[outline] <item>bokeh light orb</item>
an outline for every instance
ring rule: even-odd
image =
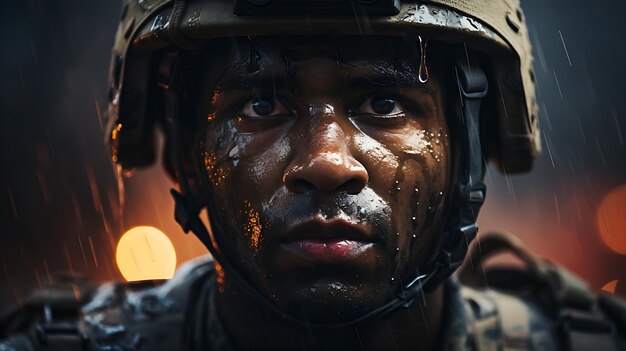
[[[163,279],[169,279],[173,276],[176,266],[176,252],[169,238],[162,232],[156,228],[148,226],[139,226],[131,229],[124,233],[117,244],[116,255],[116,261],[119,269],[123,277],[128,281],[156,280]]]
[[[626,184],[616,188],[606,195],[598,209],[597,218],[597,225],[603,242],[611,249],[619,254],[626,255]]]

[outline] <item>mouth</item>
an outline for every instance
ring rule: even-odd
[[[357,259],[363,256],[367,256],[368,252],[376,245],[372,235],[372,231],[369,227],[349,222],[343,219],[322,220],[320,217],[296,224],[288,229],[281,247],[298,257],[307,261],[317,263],[339,263]]]

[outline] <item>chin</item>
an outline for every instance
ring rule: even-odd
[[[359,284],[355,285],[339,281],[330,281],[318,281],[306,287],[292,288],[285,289],[285,294],[277,294],[277,302],[282,308],[293,316],[310,322],[314,324],[334,324],[351,321],[360,317],[388,301],[391,297],[391,287],[389,286]]]

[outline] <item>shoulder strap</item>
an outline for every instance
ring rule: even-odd
[[[523,246],[520,240],[510,234],[500,233],[490,233],[481,237],[478,243],[473,246],[469,259],[459,273],[459,277],[465,284],[480,289],[492,289],[507,293],[489,293],[498,309],[503,336],[507,342],[506,347],[513,350],[524,349],[533,349],[552,341],[556,338],[565,350],[617,350],[621,339],[614,324],[598,306],[596,299],[583,281],[571,273],[544,260],[537,259]],[[486,259],[499,253],[509,253],[515,256],[525,264],[525,268],[492,268],[483,266]],[[545,319],[558,327],[554,334],[546,333],[550,328],[528,328],[538,323],[536,318]]]
[[[476,349],[480,351],[496,351],[501,350],[502,341],[501,332],[497,312],[497,308],[492,300],[479,291],[468,287],[463,287],[461,291],[463,296],[466,301],[466,314],[470,317],[469,321],[471,332]]]
[[[531,350],[558,350],[558,343],[554,334],[551,319],[531,303],[516,296],[489,289],[475,289],[464,287],[463,294],[465,298],[472,307],[475,319],[473,323],[473,333],[477,351],[490,350],[524,351]]]

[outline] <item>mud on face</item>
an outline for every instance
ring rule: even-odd
[[[197,133],[200,178],[204,181],[212,227],[222,251],[264,293],[282,308],[315,321],[326,322],[346,320],[362,314],[390,299],[402,283],[412,279],[430,256],[438,235],[449,176],[450,151],[440,68],[436,62],[426,68],[423,56],[424,41],[374,37],[304,38],[285,37],[281,39],[247,38],[216,40],[203,57],[203,74],[198,106],[202,126]]]

